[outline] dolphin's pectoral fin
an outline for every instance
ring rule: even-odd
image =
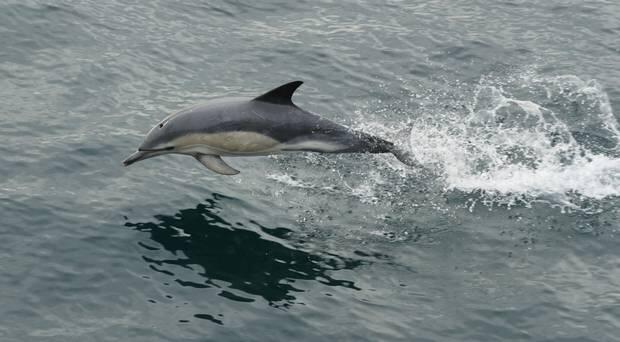
[[[199,161],[199,162],[212,171],[224,175],[235,175],[241,172],[233,168],[227,164],[222,160],[220,156],[214,155],[199,154],[194,157]]]

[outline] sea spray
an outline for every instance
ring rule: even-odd
[[[476,87],[464,113],[427,113],[415,118],[409,141],[411,150],[424,165],[434,165],[437,172],[443,174],[445,191],[458,191],[481,196],[471,202],[483,203],[489,206],[524,204],[543,201],[563,209],[596,211],[595,206],[582,207],[584,198],[597,200],[620,195],[620,160],[618,153],[619,130],[607,95],[595,80],[583,81],[575,76],[541,77],[533,73],[497,81],[492,78],[484,78]]]

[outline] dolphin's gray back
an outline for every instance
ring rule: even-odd
[[[344,133],[347,129],[330,121],[303,110],[296,106],[275,104],[247,99],[234,99],[232,100],[223,100],[221,104],[217,103],[209,103],[194,109],[195,111],[188,116],[200,118],[208,118],[214,120],[203,124],[203,132],[214,133],[230,131],[245,131],[263,134],[281,142],[286,142],[301,136],[315,133],[340,131]]]
[[[309,139],[337,143],[346,147],[341,152],[372,152],[373,148],[380,152],[387,152],[389,147],[380,145],[391,144],[381,139],[359,132],[351,130],[345,127],[306,111],[294,105],[269,103],[246,98],[224,98],[210,101],[202,105],[196,106],[175,114],[169,118],[165,128],[167,138],[194,133],[205,134],[227,132],[255,132],[269,137],[282,143],[293,143]]]

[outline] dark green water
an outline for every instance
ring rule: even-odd
[[[142,1],[4,1],[0,3],[0,227],[0,341],[620,341],[620,136],[615,108],[620,107],[620,2],[608,1],[388,1],[380,5],[372,1]],[[294,97],[297,104],[329,119],[390,139],[409,148],[430,171],[403,168],[392,156],[295,154],[229,160],[242,173],[231,178],[213,174],[190,158],[179,156],[155,158],[124,169],[120,162],[139,145],[145,133],[163,117],[184,107],[218,96],[251,96],[297,78],[306,82]]]

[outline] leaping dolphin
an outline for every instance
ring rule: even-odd
[[[374,136],[347,128],[297,107],[292,101],[292,95],[303,82],[295,81],[283,85],[255,98],[224,98],[212,100],[204,104],[189,108],[168,116],[149,131],[145,139],[136,152],[123,161],[124,166],[128,166],[138,161],[170,153],[183,154],[192,156],[210,170],[223,175],[236,175],[238,171],[223,161],[221,156],[252,156],[267,155],[290,151],[306,151],[328,153],[393,153],[401,162],[413,166],[415,162],[408,153],[397,148],[393,143]]]

